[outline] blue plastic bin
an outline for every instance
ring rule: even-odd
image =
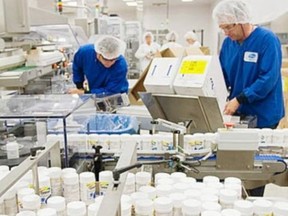
[[[85,126],[84,129],[81,129],[81,133],[94,134],[121,134],[126,133],[131,134],[135,134],[137,133],[139,129],[139,125],[136,117],[124,115],[112,114],[96,114],[98,115],[91,116]]]

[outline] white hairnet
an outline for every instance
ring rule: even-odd
[[[192,39],[196,41],[198,40],[197,35],[192,31],[188,31],[184,36],[185,40],[190,39]]]
[[[247,4],[247,3],[241,0],[224,0],[217,4],[213,11],[213,17],[219,25],[224,24],[242,24],[251,23],[251,18],[250,9]]]
[[[126,46],[126,44],[122,41],[115,37],[111,36],[104,36],[95,42],[94,46],[96,53],[100,54],[106,59],[113,59],[117,58],[122,54],[124,54]]]
[[[169,41],[176,41],[178,38],[178,34],[174,31],[169,32],[166,36],[166,40]]]
[[[146,32],[146,34],[145,32],[143,36],[143,40],[145,43],[145,38],[148,36],[150,36],[152,41],[154,41],[154,34],[153,36],[152,32]]]

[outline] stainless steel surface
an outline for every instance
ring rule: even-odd
[[[42,159],[50,154],[51,165],[61,167],[60,148],[60,143],[58,142],[54,143],[50,142],[48,142],[45,149],[38,155],[33,160],[30,156],[25,160],[0,181],[0,197],[10,188],[24,175],[31,169],[36,166],[37,166],[38,162],[42,160]],[[40,189],[36,188],[36,191]]]
[[[217,158],[216,165],[217,169],[222,170],[252,170],[254,166],[255,151],[228,151],[218,150],[217,153]]]
[[[124,188],[128,172],[126,172],[120,175],[120,183],[116,189],[115,189],[113,184],[109,185],[109,187],[100,206],[97,216],[112,216],[121,215],[120,202],[122,193],[123,193]],[[131,146],[123,151],[122,152],[118,162],[115,168],[117,169],[128,166],[132,164],[136,163],[137,159],[136,150],[137,146],[136,145],[131,143]]]

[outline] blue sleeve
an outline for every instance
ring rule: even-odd
[[[83,83],[85,79],[83,68],[83,53],[81,49],[81,47],[76,53],[74,56],[72,70],[73,68],[73,81],[76,85],[78,83]]]
[[[259,65],[258,69],[260,70],[257,80],[248,88],[244,89],[243,93],[247,98],[249,103],[253,103],[255,101],[260,100],[266,97],[273,89],[277,83],[281,74],[281,62],[282,56],[280,48],[280,43],[277,37],[270,37],[263,43],[264,49],[259,55]]]
[[[92,89],[91,88],[91,93],[96,94],[101,94],[110,95],[118,93],[127,93],[128,91],[128,84],[127,77],[128,67],[125,59],[123,58],[125,57],[120,57],[119,61],[113,68],[112,74],[109,79],[106,86],[102,88]]]
[[[227,53],[226,50],[227,45],[226,41],[226,39],[223,43],[222,47],[220,51],[219,58],[222,70],[223,75],[225,80],[227,90],[231,86],[229,80],[228,81],[228,76],[226,70],[224,66],[226,65],[227,58],[228,54],[224,54]]]

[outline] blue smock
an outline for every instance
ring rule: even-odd
[[[99,95],[110,95],[120,93],[127,93],[128,89],[128,85],[127,76],[128,67],[125,59],[121,54],[116,61],[110,68],[106,68],[97,58],[97,54],[94,48],[94,44],[88,44],[83,46],[79,48],[74,57],[73,66],[73,81],[76,85],[84,82],[85,78],[87,79],[89,87],[91,93]]]
[[[228,36],[224,41],[220,53],[220,60],[226,83],[227,88],[230,88],[230,100],[240,95],[245,96],[245,102],[241,104],[237,112],[242,115],[256,115],[258,119],[257,124],[258,128],[271,127],[279,123],[280,119],[284,116],[284,103],[282,90],[281,67],[282,59],[281,46],[279,40],[275,34],[269,30],[258,26],[241,44],[239,42],[231,40]]]

